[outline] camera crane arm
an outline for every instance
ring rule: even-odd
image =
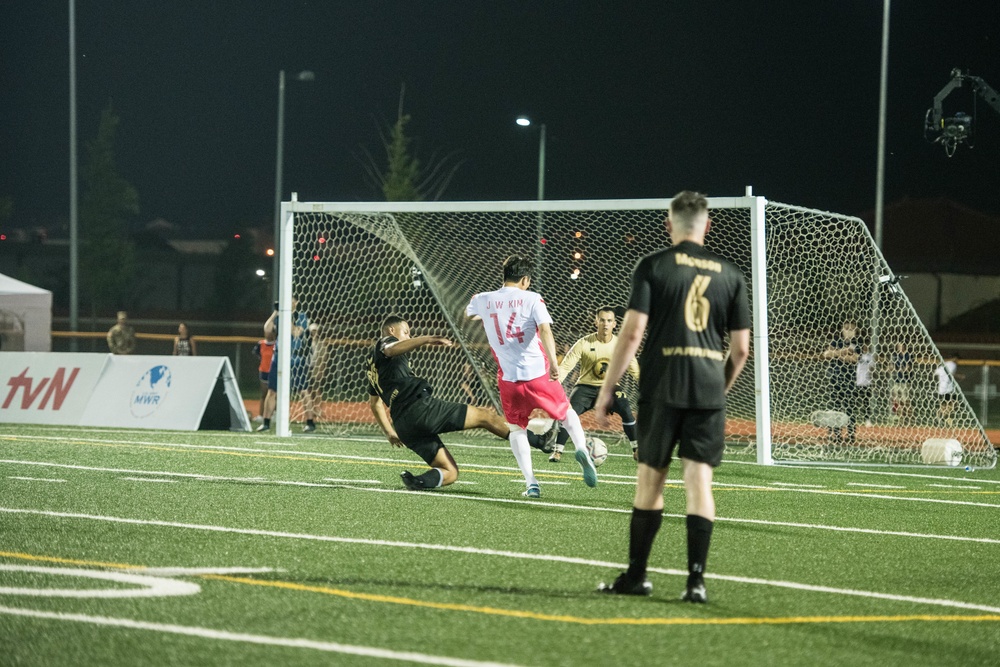
[[[944,117],[943,102],[953,91],[968,83],[971,89],[996,111],[1000,115],[1000,94],[981,78],[964,73],[960,69],[956,68],[951,71],[951,79],[935,97],[933,107],[928,109],[925,121],[925,135],[930,141],[943,144],[949,157],[953,154],[958,145],[971,137],[973,119],[967,114],[959,112],[948,118]]]
[[[1000,115],[1000,94],[981,78],[963,73],[958,69],[953,69],[951,73],[952,78],[934,98],[934,105],[931,110],[930,122],[936,128],[941,128],[943,121],[943,101],[954,90],[961,87],[963,83],[968,82],[973,91],[981,97]]]

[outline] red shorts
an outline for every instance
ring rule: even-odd
[[[547,374],[528,381],[511,382],[500,379],[498,383],[500,397],[503,411],[508,422],[526,428],[532,412],[536,409],[544,410],[554,420],[563,420],[570,405],[562,385],[558,382],[550,380]]]

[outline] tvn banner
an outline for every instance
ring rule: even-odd
[[[0,395],[4,396],[0,409],[0,422],[186,430],[197,430],[212,393],[221,377],[240,430],[250,430],[227,357],[123,356],[96,353],[0,353]]]
[[[0,404],[0,422],[64,425],[78,425],[99,381],[109,354],[4,352],[0,356],[0,396],[4,396]]]

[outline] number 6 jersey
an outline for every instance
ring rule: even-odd
[[[725,337],[728,331],[752,328],[744,276],[736,266],[693,242],[685,241],[674,247],[648,255],[640,260],[634,273],[629,308],[648,315],[647,336],[640,358],[641,375],[639,389],[641,401],[650,401],[678,408],[716,409],[725,407]]]
[[[538,293],[507,286],[498,290],[476,294],[471,300],[466,310],[468,316],[477,316],[481,318],[492,350],[502,372],[502,379],[510,382],[531,380],[548,373],[548,362],[538,337],[538,326],[553,323],[543,300]]]

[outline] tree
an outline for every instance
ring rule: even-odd
[[[115,135],[120,120],[109,101],[108,107],[102,111],[97,137],[86,144],[88,159],[82,173],[84,189],[80,207],[80,220],[82,236],[81,271],[81,282],[91,305],[92,312],[128,306],[135,277],[135,247],[127,235],[127,220],[139,212],[138,192],[117,171],[115,160]]]
[[[406,134],[406,127],[412,118],[403,112],[405,85],[401,89],[396,121],[388,131],[388,138],[385,132],[380,131],[380,137],[386,154],[387,166],[384,172],[378,162],[367,149],[362,148],[365,157],[362,161],[369,182],[383,193],[387,201],[422,201],[426,199],[437,200],[442,196],[462,161],[454,162],[455,152],[442,156],[436,151],[424,167],[412,151],[413,139]]]

